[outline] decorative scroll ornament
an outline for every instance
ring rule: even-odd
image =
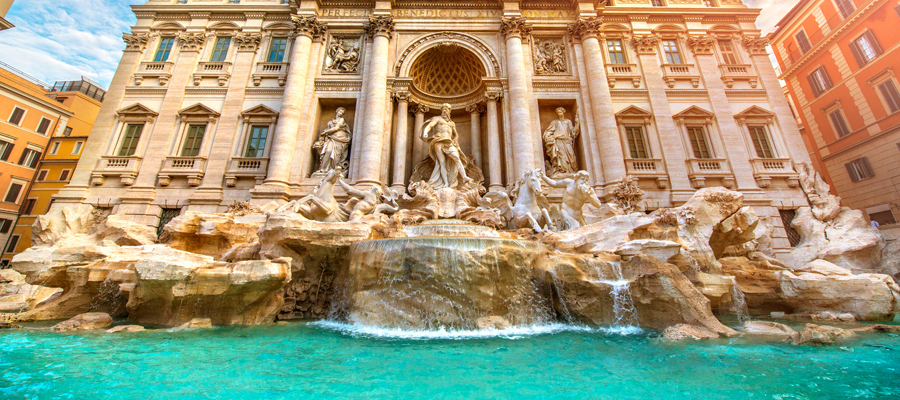
[[[692,36],[688,38],[688,43],[692,50],[695,55],[712,55],[714,51],[716,40],[713,36],[704,35],[702,36]]]
[[[334,73],[351,73],[358,72],[360,60],[360,47],[358,42],[352,42],[347,41],[342,37],[332,37],[331,42],[326,51],[324,66],[324,71]]]
[[[415,114],[425,114],[429,112],[430,112],[430,107],[424,104],[418,103],[416,103],[411,105],[410,110]]]
[[[206,36],[202,33],[181,33],[178,37],[178,41],[181,47],[181,51],[199,51],[203,46],[206,40]]]
[[[488,90],[490,91],[485,92],[485,99],[492,101],[499,101],[502,96],[501,92],[499,91],[492,91]]]
[[[322,36],[327,28],[327,24],[319,22],[316,16],[308,16],[292,15],[291,18],[295,26],[294,30],[296,34],[306,36],[314,39]]]
[[[505,38],[518,37],[525,40],[530,34],[532,29],[530,24],[526,23],[526,19],[523,17],[506,17],[501,19],[501,23],[500,32]]]
[[[486,109],[485,106],[477,104],[473,104],[466,106],[466,107],[465,111],[471,114],[480,114],[484,113]]]
[[[239,33],[234,36],[234,40],[238,46],[237,51],[248,51],[255,52],[258,48],[261,41],[262,35],[258,33]]]
[[[369,16],[369,22],[365,27],[367,34],[371,37],[384,36],[390,39],[394,30],[394,21],[392,16]]]
[[[534,63],[537,74],[542,75],[564,74],[568,71],[565,54],[565,47],[561,40],[542,40],[534,39]]]
[[[568,26],[568,32],[574,39],[580,41],[592,37],[597,38],[600,33],[600,28],[603,23],[603,17],[584,17],[578,19],[578,21]]]
[[[126,43],[126,51],[143,51],[146,47],[146,45],[149,39],[149,35],[145,33],[144,34],[140,34],[124,33],[122,37],[124,42]]]
[[[767,51],[767,47],[769,44],[769,39],[765,37],[745,37],[743,42],[746,48],[747,48],[751,55],[768,55]]]
[[[632,40],[632,44],[633,44],[638,54],[656,54],[659,47],[659,38],[655,36],[635,36]]]

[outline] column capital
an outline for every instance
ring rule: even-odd
[[[501,92],[499,91],[486,91],[485,96],[486,100],[495,102],[499,101],[502,96]]]
[[[142,34],[124,33],[123,34],[122,38],[126,45],[125,51],[133,51],[142,52],[145,50],[147,43],[149,39],[149,34],[145,33]]]
[[[695,55],[712,55],[714,52],[714,48],[716,43],[716,39],[712,36],[708,35],[701,35],[697,36],[688,36],[688,43],[692,50]]]
[[[753,37],[745,36],[743,40],[744,45],[747,49],[751,55],[760,55],[769,56],[766,48],[769,44],[769,39],[765,37]]]
[[[424,114],[430,111],[430,107],[426,105],[419,103],[413,103],[410,108],[411,111],[416,114]]]
[[[500,33],[507,39],[515,37],[522,39],[526,38],[531,34],[532,26],[526,22],[526,18],[522,17],[505,17],[501,19]]]
[[[657,36],[651,35],[647,35],[643,36],[635,36],[632,38],[632,42],[638,54],[656,54],[658,49],[660,40]]]
[[[603,17],[583,17],[578,19],[578,21],[569,25],[567,29],[570,35],[578,41],[582,41],[591,37],[596,38],[600,36],[600,28],[603,23]]]
[[[394,96],[397,101],[408,102],[410,98],[410,93],[407,91],[394,91]]]
[[[256,52],[260,44],[262,37],[261,33],[239,33],[234,36],[234,41],[238,44],[237,51],[242,52]]]
[[[327,24],[319,22],[316,16],[310,16],[292,15],[291,18],[294,25],[294,32],[298,35],[306,36],[314,39],[323,35],[327,28]]]
[[[485,112],[485,108],[483,105],[477,104],[473,104],[466,106],[465,111],[471,114],[480,114],[484,112]]]
[[[366,24],[365,29],[368,35],[373,38],[377,36],[383,36],[390,39],[395,29],[394,24],[393,16],[369,16],[369,22]]]
[[[206,40],[206,35],[203,33],[181,33],[178,37],[178,42],[181,47],[181,51],[199,51],[203,46]]]

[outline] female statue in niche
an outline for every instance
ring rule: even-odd
[[[574,146],[575,140],[580,133],[579,120],[576,114],[574,125],[570,120],[565,118],[566,109],[560,106],[556,111],[558,118],[552,122],[543,134],[543,139],[546,153],[549,158],[548,173],[552,176],[557,176],[575,173],[577,169],[577,160]]]
[[[339,167],[347,171],[349,154],[348,149],[352,135],[349,127],[343,117],[345,110],[343,107],[338,107],[335,112],[335,118],[328,122],[326,129],[320,134],[318,139],[312,147],[319,152],[319,167],[316,173],[325,173]]]

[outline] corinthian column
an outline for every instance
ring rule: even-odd
[[[569,26],[569,31],[575,40],[581,41],[584,57],[592,110],[592,115],[598,137],[602,167],[606,183],[618,181],[625,177],[626,173],[623,150],[616,122],[606,73],[604,60],[599,41],[599,29],[602,23],[602,17],[580,18],[576,23]]]
[[[299,127],[302,116],[302,103],[307,81],[311,45],[314,36],[322,34],[326,28],[325,24],[318,22],[315,16],[300,16],[294,15],[292,19],[295,25],[296,38],[293,44],[290,59],[290,63],[286,80],[279,119],[275,128],[273,145],[271,151],[265,186],[275,186],[285,190],[288,184],[292,167],[292,160],[296,147]]]
[[[498,109],[499,92],[486,92],[486,106],[488,149],[489,157],[488,159],[489,183],[490,190],[503,190],[501,172],[501,165],[500,160],[501,154]]]
[[[394,27],[393,18],[389,16],[369,17],[369,23],[366,28],[368,32],[373,38],[373,42],[369,67],[365,79],[367,83],[365,112],[361,148],[358,183],[380,185],[385,135],[385,111],[387,83],[388,55],[389,43]]]
[[[470,113],[471,123],[470,136],[471,150],[471,154],[474,163],[479,169],[483,169],[481,162],[482,157],[481,146],[481,127],[480,116],[483,111],[484,113],[484,107],[480,105],[473,105],[466,107],[466,111]]]
[[[423,127],[426,113],[430,112],[430,107],[423,104],[414,104],[413,109],[415,116],[414,129],[412,157],[413,167],[414,168],[424,159],[426,151],[425,146],[426,143],[421,137]]]
[[[408,150],[408,106],[409,92],[398,92],[395,96],[397,100],[397,116],[396,131],[394,149],[394,160],[393,171],[392,188],[403,192],[405,187],[405,178]]]
[[[523,39],[530,34],[531,28],[522,17],[509,17],[501,19],[500,33],[505,37],[506,42],[510,113],[512,133],[511,138],[512,149],[515,156],[513,162],[513,176],[520,177],[527,171],[536,168],[535,157],[535,148],[532,142],[532,135],[529,88],[527,83],[526,68],[523,46]]]

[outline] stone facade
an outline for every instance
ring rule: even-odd
[[[678,1],[659,8],[640,0],[598,2],[591,0],[539,1],[299,1],[259,0],[231,4],[227,2],[151,0],[133,8],[139,20],[124,37],[127,46],[71,184],[59,194],[55,207],[88,202],[147,225],[157,226],[179,211],[221,212],[236,201],[285,203],[311,193],[319,182],[320,140],[340,106],[351,136],[346,180],[359,187],[380,185],[403,191],[419,162],[428,157],[421,130],[424,122],[441,113],[441,104],[450,104],[461,151],[483,172],[485,188],[504,188],[531,170],[548,166],[545,133],[561,106],[579,128],[573,142],[577,170],[586,170],[599,197],[609,201],[621,181],[630,176],[644,189],[643,210],[682,205],[700,188],[720,185],[740,192],[772,228],[773,246],[783,254],[790,247],[778,212],[808,205],[793,164],[810,161],[754,21],[760,10],[749,9],[738,0],[716,0],[711,8],[698,1]],[[546,190],[552,203],[561,201],[561,189]]]

